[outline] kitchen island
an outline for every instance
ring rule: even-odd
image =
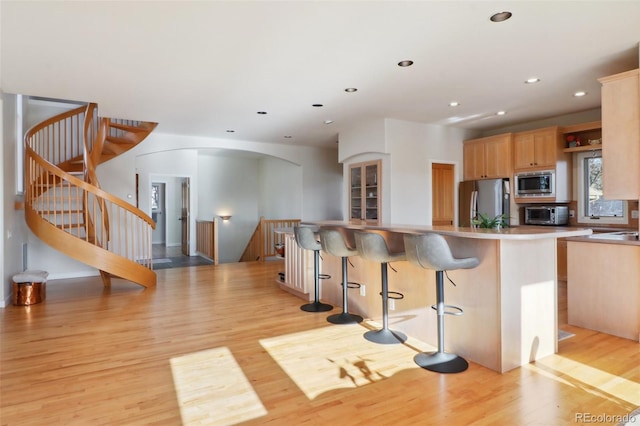
[[[303,224],[340,230],[348,241],[353,241],[353,232],[363,230],[379,233],[384,237],[391,251],[404,251],[403,235],[407,233],[422,233],[435,232],[444,235],[456,257],[477,257],[481,263],[474,269],[450,271],[447,276],[457,285],[445,284],[445,302],[464,309],[464,316],[446,317],[445,330],[446,349],[495,371],[504,372],[553,353],[557,352],[557,314],[556,239],[590,234],[592,230],[579,228],[525,226],[493,230],[447,226],[377,225],[336,221],[316,221]],[[405,297],[394,301],[389,314],[390,327],[433,346],[437,345],[436,315],[430,307],[435,301],[435,272],[414,266],[405,260],[389,264],[389,290],[402,293]],[[350,310],[369,319],[380,320],[382,313],[380,297],[380,265],[355,256],[350,259],[349,280],[365,285],[363,291],[352,290],[350,298]],[[337,306],[341,300],[341,260],[323,252],[322,272],[331,275],[332,279],[322,280],[322,299]]]

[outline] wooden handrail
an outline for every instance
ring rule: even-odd
[[[301,219],[272,219],[268,220],[263,217],[261,217],[241,257],[240,261],[264,261],[266,258],[276,256],[275,245],[284,243],[284,235],[275,232],[276,229],[287,228],[292,228],[300,224]]]

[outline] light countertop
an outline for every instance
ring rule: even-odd
[[[592,230],[588,228],[541,226],[520,226],[497,229],[488,229],[452,226],[436,226],[393,224],[373,224],[342,221],[309,221],[302,224],[323,227],[330,227],[354,230],[373,230],[397,233],[418,233],[435,232],[440,234],[464,238],[510,240],[525,240],[555,238],[562,238],[587,236],[592,234]]]
[[[636,246],[640,247],[640,242],[636,236],[622,234],[610,233],[598,233],[592,235],[572,237],[567,240],[569,241],[584,242],[606,244],[627,245]]]

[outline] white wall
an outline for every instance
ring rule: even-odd
[[[457,128],[423,124],[396,120],[386,119],[386,132],[387,148],[390,152],[391,196],[391,204],[390,219],[393,223],[405,224],[432,225],[432,163],[441,163],[454,164],[456,175],[456,191],[458,182],[462,179],[462,142],[472,137],[473,132]]]
[[[0,307],[11,303],[12,281],[12,276],[23,270],[22,246],[27,242],[26,226],[24,222],[24,210],[15,210],[14,205],[17,198],[16,193],[16,157],[17,141],[15,116],[16,108],[16,96],[3,93],[0,99],[0,116],[4,118],[0,124],[0,134],[2,138],[2,149],[0,149],[0,164],[2,164],[2,173],[0,173],[0,195],[3,202],[3,210],[0,220],[0,227],[3,231],[0,241],[0,252],[3,260],[0,267],[0,273],[2,278],[0,298]]]
[[[259,202],[260,194],[258,158],[243,158],[223,157],[212,155],[199,155],[198,160],[198,172],[199,190],[198,194],[199,214],[198,219],[211,220],[214,216],[223,215],[233,215],[229,221],[220,221],[218,229],[218,237],[219,259],[220,263],[237,262],[240,258],[259,220]]]
[[[339,162],[344,162],[348,159],[366,153],[383,153],[387,152],[386,148],[385,129],[385,119],[372,119],[370,120],[364,120],[340,131],[339,138]]]
[[[303,201],[302,202],[303,191],[302,167],[293,163],[271,157],[263,157],[258,164],[260,177],[259,182],[260,189],[259,216],[263,216],[267,219],[294,219],[302,217]],[[326,185],[330,188],[334,185]]]
[[[369,121],[361,123],[340,134],[339,158],[344,162],[344,179],[343,192],[344,214],[348,215],[348,168],[350,164],[377,159],[382,160],[382,223],[432,225],[431,196],[431,163],[441,163],[455,164],[457,181],[462,179],[462,141],[477,136],[477,132],[442,126],[431,125],[392,119],[382,119],[376,123]],[[372,131],[382,131],[383,144],[379,142],[381,135],[372,135]],[[367,143],[371,140],[378,140],[373,146]],[[371,151],[376,148],[382,151]]]

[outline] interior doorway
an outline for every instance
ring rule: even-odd
[[[151,202],[152,220],[156,223],[156,227],[152,232],[152,244],[159,244],[166,245],[166,184],[162,182],[152,182],[151,193]]]
[[[190,256],[190,207],[190,178],[183,178],[181,184],[181,212],[180,216],[181,226],[181,240],[182,254],[186,256]]]
[[[152,233],[152,243],[156,253],[169,253],[173,256],[190,256],[192,251],[190,247],[191,218],[190,209],[190,177],[170,175],[155,175],[151,177],[149,189],[150,193],[150,206],[151,216],[157,225]]]
[[[434,226],[439,225],[453,225],[455,217],[455,168],[454,164],[432,163],[432,223]]]

